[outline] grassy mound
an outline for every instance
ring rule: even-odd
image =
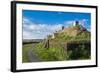
[[[42,42],[36,45],[34,49],[33,50],[39,58],[43,61],[58,61],[71,60],[86,59],[90,59],[90,54],[91,56],[90,51],[90,47],[86,48],[84,44],[82,45],[78,45],[76,49],[75,47],[75,50],[65,51],[64,46],[62,46],[62,43],[67,42],[74,42],[72,41],[76,42],[80,42],[79,43],[83,41],[90,41],[91,37],[90,32],[78,25],[78,26],[73,27],[69,27],[69,28],[63,30],[56,33],[55,38],[52,39],[51,37],[47,38],[47,40],[45,40]],[[48,39],[49,41],[49,48],[44,47],[46,43],[45,43]]]

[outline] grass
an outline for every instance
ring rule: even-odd
[[[28,56],[28,52],[31,48],[33,51],[41,61],[57,61],[72,60],[77,60],[82,59],[80,60],[85,59],[90,59],[90,47],[88,48],[84,47],[84,45],[80,45],[75,48],[77,50],[65,51],[64,47],[64,43],[66,42],[70,42],[73,43],[70,41],[74,41],[74,43],[79,42],[79,43],[83,41],[85,41],[85,42],[90,40],[90,34],[86,33],[81,33],[80,35],[72,37],[64,34],[65,33],[59,33],[58,36],[53,39],[50,39],[49,37],[49,48],[46,48],[45,45],[47,43],[44,43],[48,40],[45,40],[37,44],[36,43],[33,49],[32,45],[33,47],[33,44],[27,44],[23,45],[23,62],[26,63],[24,62],[29,62]]]
[[[35,49],[32,51],[36,53],[39,58],[43,61],[58,61],[71,60],[81,60],[90,59],[91,55],[90,52],[90,48],[86,48],[84,45],[80,45],[76,48],[75,49],[75,50],[66,51],[58,44],[59,45],[55,44],[51,46],[47,49],[48,48],[44,48],[42,43],[38,43],[40,44],[36,45]]]
[[[63,32],[59,33],[57,33],[55,38],[53,39],[50,37],[49,37],[45,40],[37,44],[36,43],[34,49],[32,49],[40,60],[43,61],[57,61],[72,60],[77,60],[81,59],[79,60],[86,59],[90,59],[91,53],[90,54],[91,49],[90,48],[92,47],[85,47],[85,45],[81,45],[81,44],[74,48],[76,50],[72,50],[66,51],[65,50],[66,45],[65,44],[69,42],[74,43],[72,42],[77,43],[77,42],[79,43],[84,41],[87,42],[91,40],[91,33],[87,31],[81,31],[82,32],[77,34],[79,35],[73,36],[69,35]],[[28,51],[32,48],[32,44],[25,44],[27,45],[23,45],[23,62],[29,62],[28,55]],[[77,29],[79,32],[80,30],[80,26],[76,26],[75,28],[74,26],[72,31]],[[44,43],[48,41],[46,40],[49,40],[49,46],[48,48],[46,47],[45,46],[46,43]],[[73,46],[72,44],[71,46]],[[71,47],[70,49],[72,49]]]
[[[36,53],[39,58],[43,61],[61,61],[66,60],[66,52],[60,47],[57,48],[57,45],[56,47],[52,47],[48,48],[48,49],[43,47],[43,43],[38,43],[40,44],[37,44],[33,51],[34,52]]]
[[[85,41],[85,42],[90,41],[90,34],[86,32],[85,33],[81,33],[80,35],[72,37],[64,34],[65,33],[60,33],[53,39],[48,38],[49,40],[49,48],[45,48],[44,45],[46,45],[42,42],[36,45],[35,49],[32,51],[36,51],[35,52],[39,58],[43,61],[57,61],[72,60],[77,60],[82,59],[80,60],[85,59],[90,59],[90,47],[88,48],[84,47],[84,45],[78,45],[76,49],[75,47],[76,50],[66,51],[65,50],[63,45],[61,45],[65,42],[69,42],[74,41],[74,43],[79,42],[79,43]]]
[[[24,44],[22,50],[22,62],[24,63],[29,62],[28,53],[29,50],[32,49],[33,44]]]

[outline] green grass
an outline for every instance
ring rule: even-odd
[[[36,45],[35,49],[32,51],[36,53],[39,58],[43,61],[61,61],[66,60],[66,52],[60,47],[56,47],[58,46],[54,47],[54,46],[49,48],[48,49],[43,47],[43,43],[38,43],[40,44]]]
[[[42,43],[38,43],[40,44],[36,45],[35,50],[34,48],[33,53],[34,51],[41,60],[42,61],[58,61],[71,60],[81,60],[90,59],[91,55],[90,52],[90,48],[87,48],[83,46],[85,45],[80,45],[76,48],[74,49],[76,50],[71,50],[66,52],[58,43],[58,45],[56,44],[53,45],[48,48],[49,49],[44,48]]]
[[[77,50],[68,51],[66,51],[65,52],[64,47],[62,44],[65,42],[69,42],[74,41],[74,43],[79,42],[79,43],[84,41],[87,42],[85,41],[90,41],[90,34],[88,33],[81,33],[80,35],[73,37],[66,35],[63,33],[59,33],[58,36],[53,39],[50,39],[49,37],[49,48],[45,48],[44,45],[44,43],[42,42],[36,45],[35,49],[34,48],[33,52],[36,51],[35,52],[39,58],[43,61],[57,61],[70,60],[85,59],[90,59],[90,47],[88,48],[84,47],[84,45],[80,45],[76,47],[78,48],[74,48]]]
[[[24,63],[29,62],[28,53],[29,50],[32,49],[33,44],[24,44],[22,50],[22,62]]]
[[[73,43],[71,42],[78,43],[83,42],[83,41],[87,42],[91,40],[91,36],[90,32],[85,31],[80,33],[76,36],[71,36],[64,33],[58,33],[56,37],[53,39],[50,37],[49,37],[43,41],[37,44],[36,43],[33,49],[32,44],[29,44],[23,45],[23,62],[29,62],[28,56],[28,52],[31,48],[33,51],[41,61],[59,61],[70,60],[85,59],[90,59],[90,54],[91,56],[90,52],[91,50],[90,48],[92,47],[84,47],[84,45],[79,45],[74,49],[76,50],[65,51],[64,47],[65,49],[64,43],[65,45],[67,41],[68,44],[68,42]],[[49,48],[46,48],[45,45],[48,39],[49,41]],[[79,28],[80,28],[80,26],[76,26]]]

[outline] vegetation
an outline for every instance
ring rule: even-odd
[[[72,50],[66,51],[63,44],[61,43],[68,42],[66,43],[70,42],[74,42],[72,41],[76,42],[80,42],[79,43],[83,41],[90,41],[90,36],[91,36],[89,31],[85,30],[86,31],[81,30],[81,26],[79,25],[71,27],[70,28],[70,29],[63,31],[65,32],[60,32],[56,33],[56,36],[53,40],[50,35],[50,37],[48,37],[49,43],[49,48],[44,47],[45,45],[46,40],[43,41],[45,42],[42,42],[36,45],[35,48],[34,50],[33,48],[33,52],[35,52],[39,58],[43,61],[56,61],[71,60],[86,59],[90,59],[90,55],[91,55],[90,51],[90,47],[85,47],[85,46],[84,44],[76,45],[78,46],[73,49],[75,50]],[[72,34],[73,31],[75,31],[75,33],[77,33],[77,35],[75,36],[70,36],[73,35],[74,33]],[[70,32],[70,34],[65,33],[67,32]],[[76,32],[75,30],[77,30],[77,32]],[[71,47],[70,49],[72,49]]]
[[[66,52],[61,48],[53,47],[51,47],[47,49],[43,47],[43,43],[38,43],[40,44],[37,44],[35,48],[33,50],[36,54],[37,52],[37,55],[41,60],[46,61],[59,61],[66,60],[66,56],[67,56]]]
[[[30,44],[24,44],[22,50],[22,58],[23,56],[22,61],[24,63],[29,62],[28,53],[31,48],[32,50],[32,46],[34,45]]]
[[[32,50],[41,61],[57,61],[72,60],[77,60],[90,59],[91,57],[91,51],[90,47],[91,49],[90,45],[88,46],[87,46],[84,44],[79,44],[82,43],[83,41],[87,42],[89,41],[90,43],[91,36],[90,32],[86,30],[81,30],[81,26],[79,25],[75,26],[72,26],[62,32],[62,31],[57,32],[54,38],[53,39],[51,35],[48,35],[48,38],[37,44],[36,43],[34,47],[33,48],[33,44],[23,44],[23,50],[22,55],[23,53],[23,60],[21,61],[25,62],[29,62],[28,56],[28,52],[31,48]],[[66,43],[70,43],[71,47],[68,48],[66,45],[66,44],[69,45]],[[78,44],[76,44],[77,42]],[[74,47],[75,46],[77,47]]]
[[[80,60],[84,59],[82,60],[86,59],[90,59],[90,48],[87,48],[83,45],[79,45],[77,49],[76,47],[72,52],[72,50],[68,52],[68,59],[71,60],[75,60],[82,59]]]

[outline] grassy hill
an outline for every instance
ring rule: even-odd
[[[86,28],[85,28],[80,25],[76,25],[78,26],[74,26],[66,28],[60,31],[56,32],[55,38],[58,38],[63,40],[63,39],[67,40],[68,39],[73,38],[76,39],[74,38],[83,39],[87,39],[85,38],[89,39],[90,37],[90,33],[87,29],[86,31]]]
[[[50,37],[47,38],[47,39],[40,43],[35,46],[35,49],[32,50],[36,53],[37,53],[37,55],[41,60],[46,61],[58,61],[67,60],[71,60],[86,59],[90,59],[90,44],[87,48],[84,44],[81,44],[80,43],[82,43],[84,40],[85,42],[90,41],[91,37],[91,35],[90,31],[89,31],[81,25],[75,25],[77,26],[73,26],[66,28],[65,28],[62,30],[58,31],[54,33],[54,38]],[[66,46],[67,45],[65,44],[70,42],[74,42],[74,45],[77,45],[74,50],[67,51],[65,50]],[[79,44],[77,44],[75,43],[78,42],[79,42]],[[73,44],[70,45],[73,46]]]

